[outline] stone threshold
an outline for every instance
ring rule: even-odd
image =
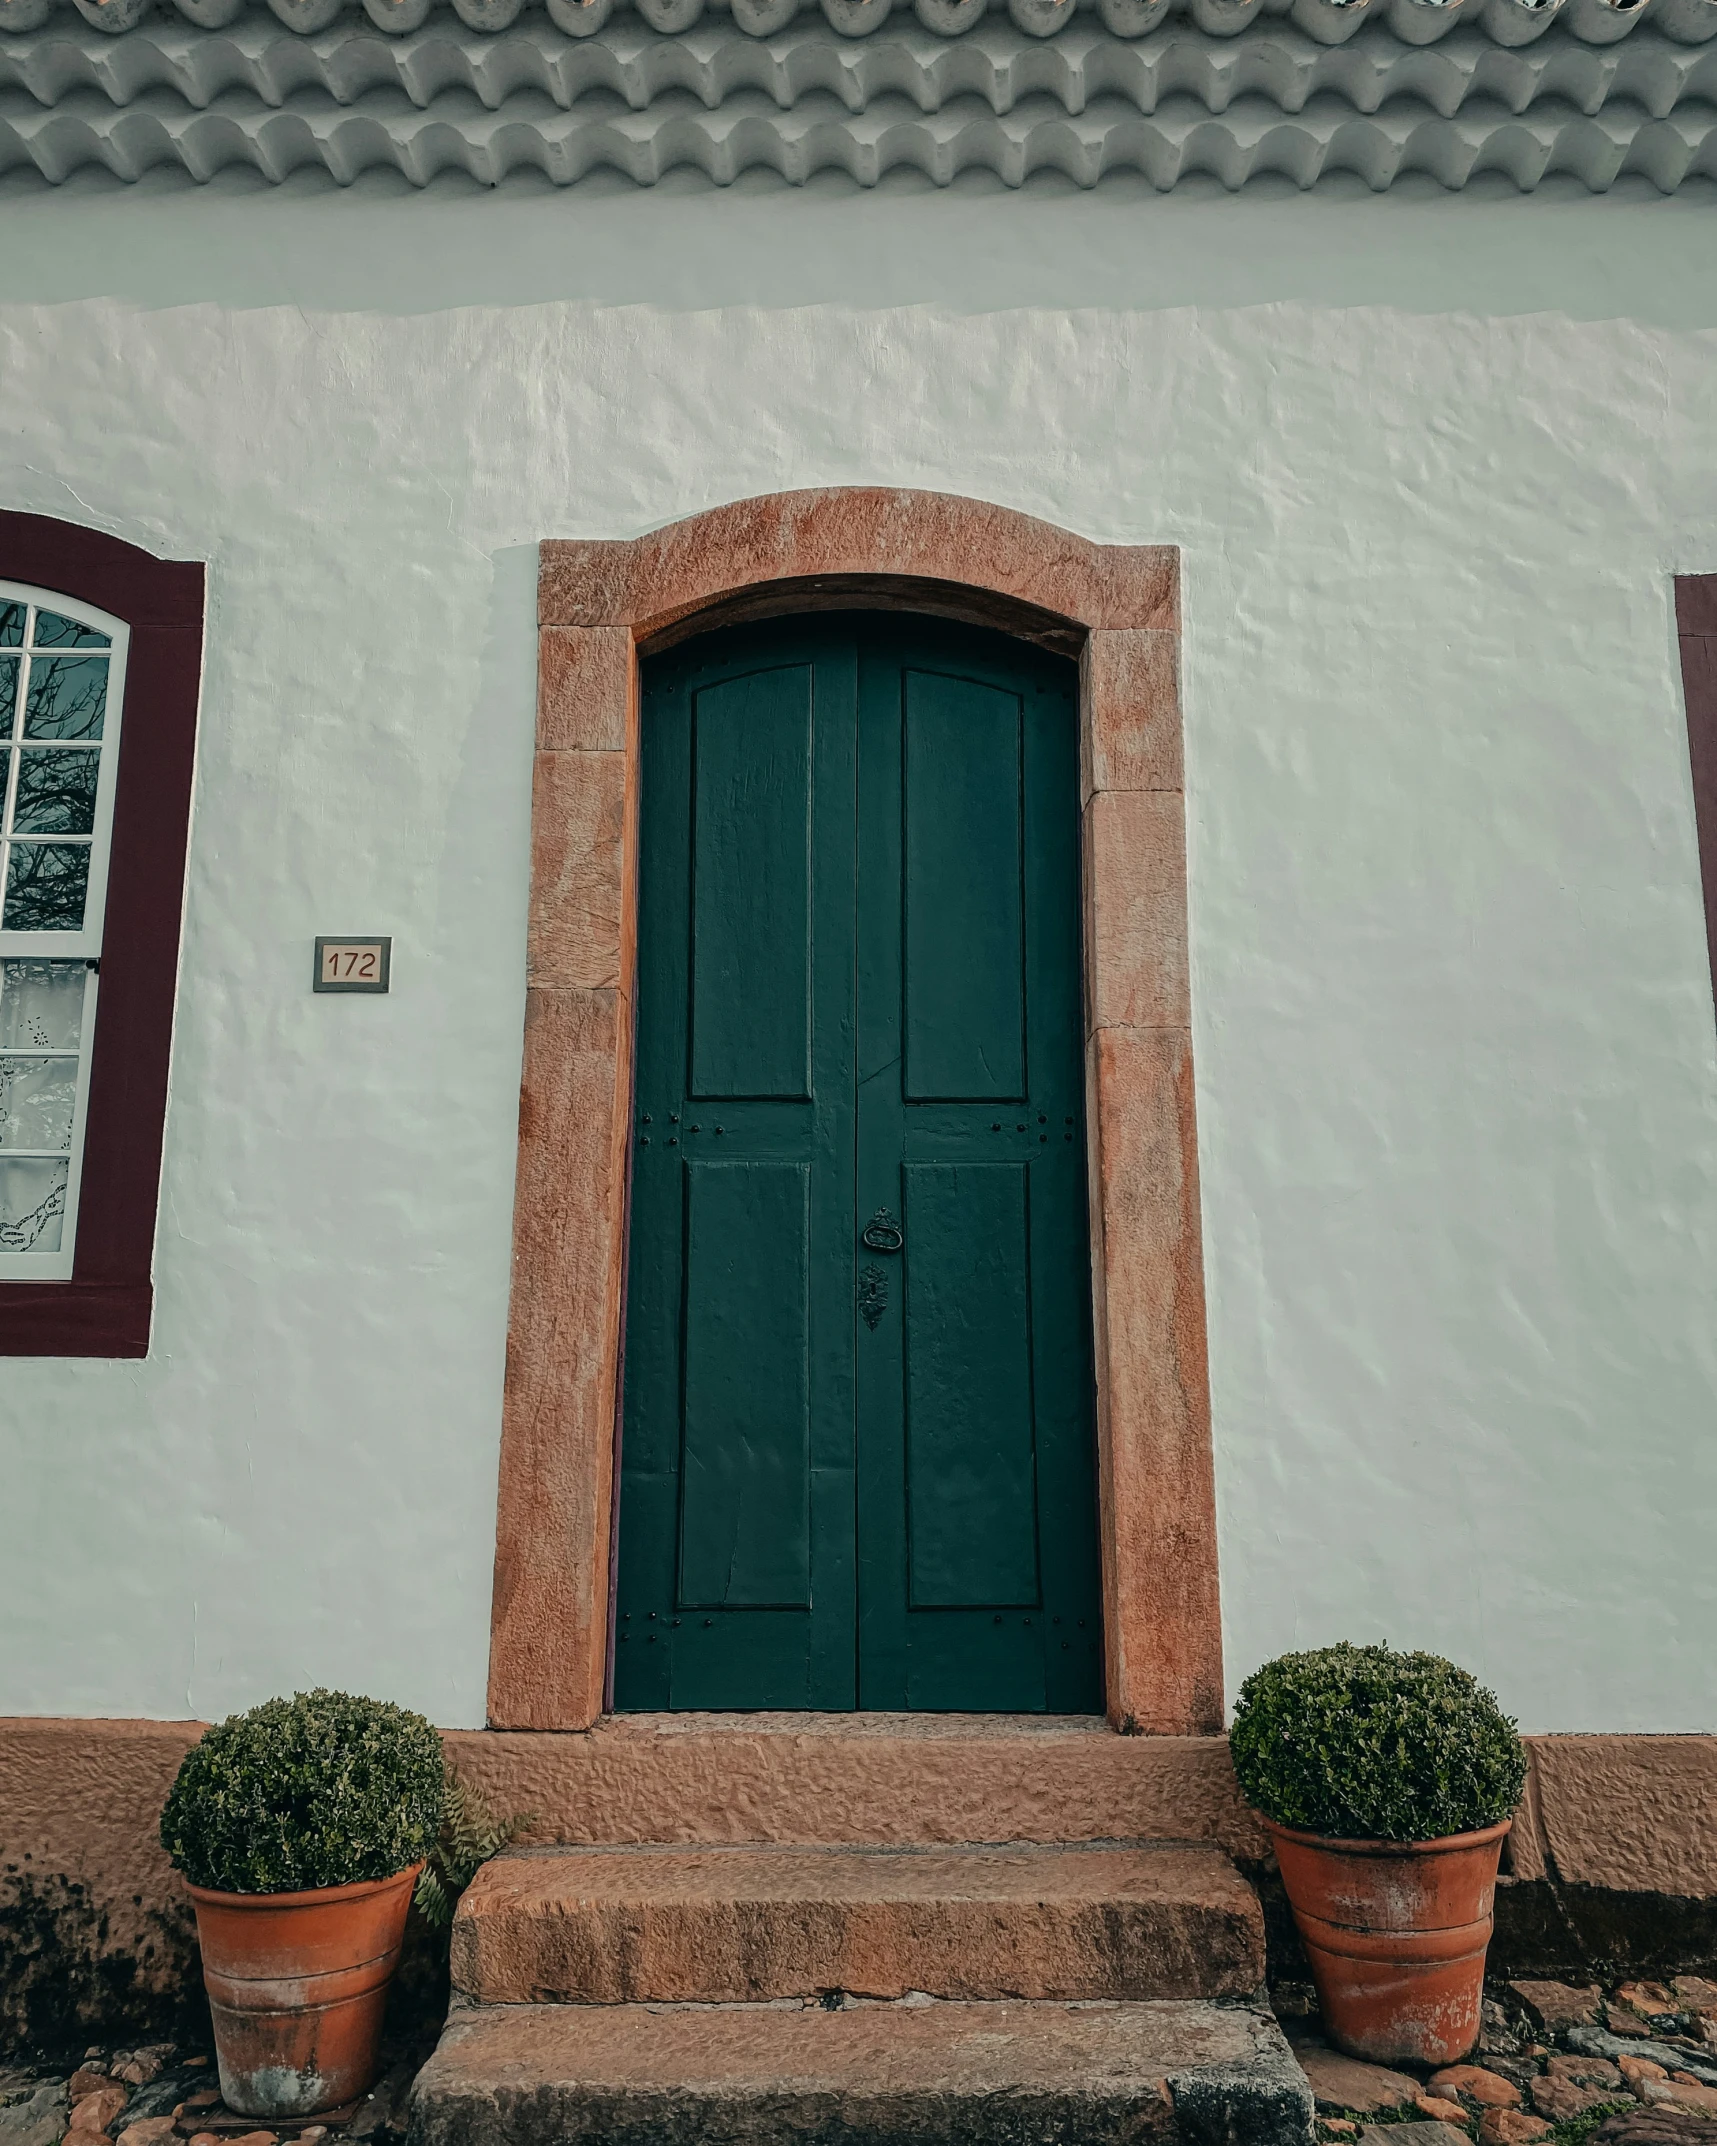
[[[1204,1841],[1249,1862],[1267,1854],[1264,1836],[1239,1798],[1222,1737],[1126,1737],[1098,1717],[862,1714],[606,1715],[587,1731],[490,1731],[449,1734],[449,1756],[496,1810],[534,1812],[533,1841],[570,1845],[785,1843],[839,1846],[1139,1840]]]
[[[1104,1716],[1021,1713],[937,1713],[857,1710],[836,1712],[810,1711],[693,1712],[643,1711],[609,1714],[589,1734],[666,1736],[683,1735],[812,1736],[840,1741],[861,1741],[882,1738],[937,1742],[951,1737],[984,1739],[1027,1735],[1112,1740],[1122,1735]]]

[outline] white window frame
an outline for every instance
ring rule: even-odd
[[[17,707],[26,705],[35,611],[52,611],[109,637],[109,668],[83,925],[81,932],[6,930],[0,907],[0,961],[23,959],[86,963],[79,1039],[77,1084],[69,1151],[0,1148],[3,1156],[67,1156],[68,1176],[60,1245],[53,1253],[17,1252],[0,1247],[0,1282],[65,1281],[73,1276],[87,1113],[124,700],[125,669],[130,637],[127,623],[91,605],[46,588],[0,579],[0,604],[22,602],[31,607],[21,648],[0,652],[18,658]],[[6,749],[0,778],[11,784],[14,756]],[[97,655],[95,650],[38,651],[39,655]],[[4,828],[9,795],[0,787],[0,828]],[[15,732],[8,728],[2,746],[9,749]],[[43,1056],[69,1055],[45,1049]]]

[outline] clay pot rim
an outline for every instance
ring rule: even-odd
[[[425,1858],[385,1878],[292,1892],[238,1893],[199,1887],[185,1880],[185,1888],[195,1904],[240,1910],[312,1906],[333,1901],[353,1901],[399,1885],[407,1877],[415,1879],[424,1867]]]
[[[1421,1856],[1485,1846],[1507,1834],[1512,1828],[1513,1816],[1485,1828],[1413,1842],[1397,1842],[1366,1838],[1354,1839],[1325,1835],[1289,1826],[1258,1813],[1261,1822],[1270,1833],[1301,1844],[1350,1854],[1380,1856]]]

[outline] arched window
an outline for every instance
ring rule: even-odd
[[[123,621],[47,590],[0,580],[0,1280],[70,1280],[73,1270],[91,1054],[96,1024],[106,887],[129,632]]]
[[[160,560],[106,535],[40,517],[0,513],[0,1354],[144,1356],[149,1343],[156,1208],[163,1139],[202,645],[203,568]]]

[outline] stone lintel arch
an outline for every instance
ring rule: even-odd
[[[610,1623],[615,1429],[622,1356],[637,888],[639,660],[642,654],[715,625],[795,611],[894,606],[988,624],[1079,658],[1086,1063],[1107,1702],[1115,1726],[1162,1735],[1220,1730],[1223,1696],[1187,958],[1176,549],[1101,545],[1026,515],[946,494],[870,487],[790,492],[724,505],[630,541],[548,540],[539,549],[539,670],[526,1023],[489,1688],[492,1727],[573,1731],[591,1726],[603,1708]]]

